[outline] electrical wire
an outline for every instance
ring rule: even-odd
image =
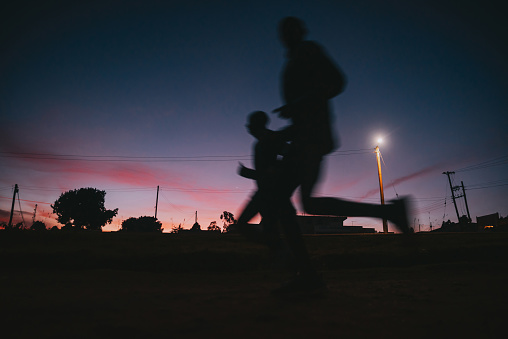
[[[454,171],[457,172],[463,172],[481,169],[508,164],[508,155],[505,155],[489,160],[476,164],[464,167]]]
[[[36,203],[43,204],[51,205],[52,203],[43,202],[39,201],[27,200],[23,199],[19,199],[19,197],[17,198],[20,200],[26,202]],[[11,200],[12,198],[0,196],[0,199],[4,199]]]
[[[446,205],[446,200],[444,199],[439,200],[441,201],[432,202],[421,207],[419,207],[415,210],[415,214],[419,214],[426,213],[440,209],[444,206],[442,205]]]
[[[75,161],[108,162],[160,162],[183,161],[226,161],[251,160],[253,156],[247,155],[215,155],[193,156],[145,156],[101,155],[85,155],[65,154],[43,153],[6,152],[0,152],[0,157],[7,158],[33,159],[38,160],[52,160]]]
[[[160,188],[167,191],[186,192],[214,193],[250,193],[252,190],[242,189],[223,189],[201,188],[189,188],[169,187],[165,187],[161,186]],[[148,187],[130,188],[126,187],[124,188],[104,188],[101,190],[112,193],[126,193],[149,192],[153,191],[157,188],[153,187]],[[47,191],[57,191],[59,192],[71,190],[72,189],[66,188],[37,187],[35,186],[18,186],[24,190]]]
[[[86,155],[66,154],[44,153],[20,152],[0,152],[0,157],[5,158],[31,159],[38,160],[80,161],[97,162],[214,162],[237,161],[248,161],[253,159],[252,155],[213,155],[191,156],[136,156],[114,155]],[[344,156],[371,153],[372,149],[355,149],[351,150],[334,151],[330,156]]]
[[[179,212],[185,215],[189,213],[182,210],[174,204],[169,201],[169,200],[164,193],[160,190],[159,192],[160,194],[166,202],[167,203],[173,208]]]
[[[468,190],[475,190],[491,188],[499,187],[503,186],[507,186],[508,184],[508,183],[504,183],[504,184],[493,185],[489,185],[481,187],[468,188]]]
[[[26,228],[26,223],[24,219],[23,210],[22,212],[21,206],[19,194],[19,190],[17,194],[18,200],[19,210],[23,223],[23,228]]]
[[[446,192],[448,188],[447,185],[449,183],[446,183],[445,188],[445,198],[444,205],[443,218],[442,222],[444,223],[444,220],[446,216],[447,199],[447,195]]]
[[[386,170],[387,168],[387,167],[384,161],[384,159],[380,151],[379,150],[379,154],[384,166],[385,166]],[[392,183],[391,185],[394,190],[396,197],[398,198],[399,196],[396,190],[395,186],[396,185]]]

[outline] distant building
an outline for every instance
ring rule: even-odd
[[[483,232],[487,231],[500,232],[508,232],[508,217],[503,218],[499,216],[499,213],[494,213],[492,214],[476,217],[476,223],[468,222],[469,219],[465,216],[462,216],[459,223],[454,223],[449,220],[447,222],[443,222],[442,227],[433,231],[434,232]]]
[[[500,218],[499,217],[499,213],[493,213],[495,214],[484,215],[486,216],[481,216],[476,218],[477,220],[478,230],[481,231],[487,231],[496,229],[499,225]]]
[[[297,220],[302,230],[302,234],[331,234],[354,233],[376,233],[375,228],[365,228],[361,226],[344,226],[343,223],[348,217],[324,216],[297,216]]]
[[[467,216],[463,215],[460,219],[458,223],[451,222],[450,220],[447,221],[442,223],[441,228],[436,229],[431,231],[432,232],[476,232],[478,231],[478,227],[476,223],[474,223],[470,222],[470,220]]]

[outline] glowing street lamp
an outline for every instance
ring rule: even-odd
[[[375,151],[377,160],[378,172],[379,181],[380,189],[380,193],[381,205],[385,205],[384,196],[381,167],[379,146],[376,146]],[[383,219],[383,233],[388,233],[387,219]],[[378,143],[382,143],[382,138],[378,138]]]

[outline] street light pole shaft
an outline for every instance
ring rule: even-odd
[[[375,152],[376,152],[377,163],[378,169],[378,175],[379,179],[380,193],[381,205],[385,205],[384,196],[381,167],[380,156],[379,146],[376,146]],[[383,218],[383,231],[384,233],[388,233],[388,229],[387,220]]]

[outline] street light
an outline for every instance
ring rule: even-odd
[[[376,146],[375,151],[377,160],[378,172],[379,181],[380,189],[380,193],[381,205],[385,205],[384,196],[381,167],[379,146]],[[383,233],[388,233],[388,229],[387,220],[383,218]],[[378,138],[378,143],[382,142],[382,138]]]

